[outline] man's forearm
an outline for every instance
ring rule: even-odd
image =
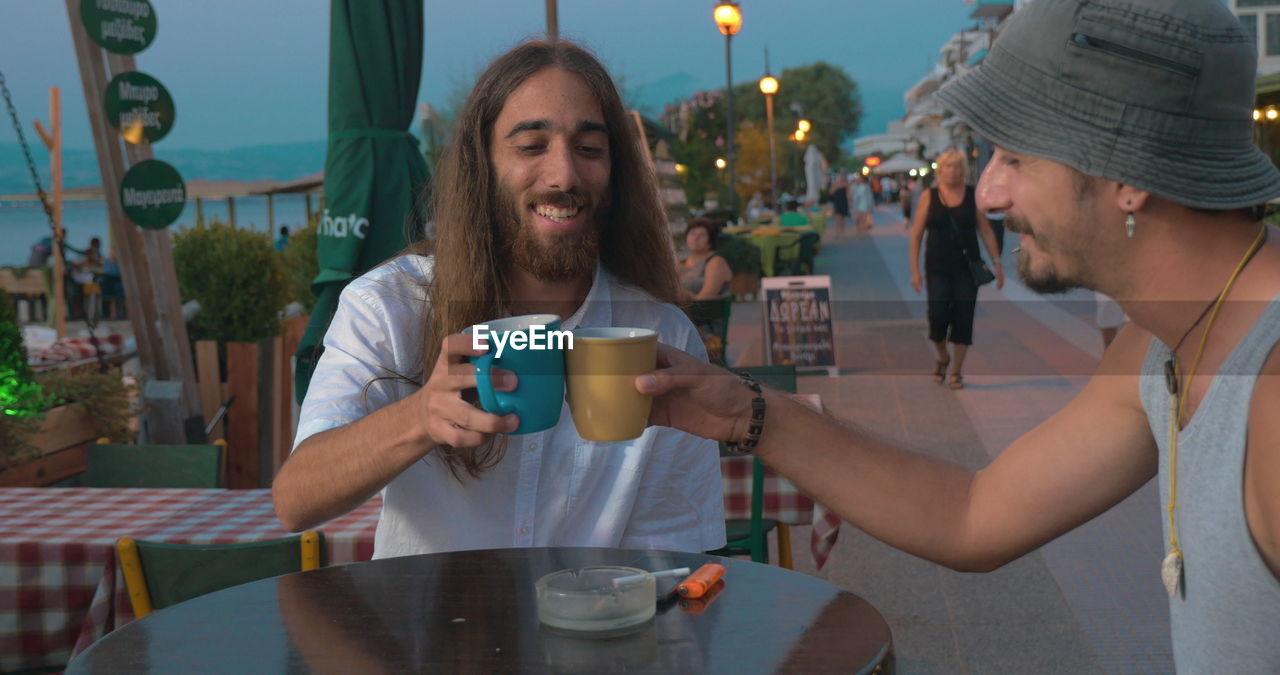
[[[990,566],[971,545],[965,525],[973,473],[957,465],[895,448],[787,399],[787,395],[767,390],[768,411],[763,435],[756,454],[775,470],[795,483],[800,489],[860,529],[889,544],[923,558],[958,569],[981,569]]]
[[[416,410],[409,398],[392,404],[348,425],[317,434],[303,441],[283,466],[272,487],[276,513],[283,524],[291,531],[303,530],[339,516],[361,505],[432,448],[430,440],[420,430],[420,425],[404,423]]]

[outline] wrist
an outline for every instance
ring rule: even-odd
[[[748,454],[754,451],[760,440],[763,433],[766,413],[766,403],[763,390],[754,377],[744,371],[739,374],[743,392],[747,403],[745,407],[739,406],[740,411],[736,417],[732,436],[734,440],[728,441],[726,445],[731,452],[742,454]]]

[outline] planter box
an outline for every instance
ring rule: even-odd
[[[88,416],[80,404],[70,404],[47,410],[40,430],[31,443],[40,450],[40,456],[30,462],[0,471],[0,487],[40,487],[49,485],[82,472],[86,469],[87,457],[87,444],[96,441],[96,436]]]

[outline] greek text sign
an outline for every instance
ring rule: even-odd
[[[157,30],[157,21],[154,9],[148,0],[81,0],[80,5],[81,20],[88,35],[99,45],[110,52],[121,54],[135,54],[147,48],[155,38]]]
[[[772,277],[763,280],[765,346],[767,363],[771,365],[793,364],[800,368],[826,368],[833,371],[837,365],[830,293],[830,276]]]
[[[165,87],[155,78],[140,72],[126,72],[118,75],[108,84],[104,97],[104,105],[109,123],[116,129],[127,142],[134,144],[152,143],[164,137],[172,127],[176,116],[174,101]]]
[[[149,229],[161,229],[173,223],[183,211],[186,201],[185,185],[179,173],[170,164],[157,160],[146,160],[133,165],[121,181],[120,196],[124,212],[138,226]]]

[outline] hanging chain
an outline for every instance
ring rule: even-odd
[[[58,240],[56,244],[61,247],[63,243],[55,225],[52,209],[45,191],[43,187],[34,161],[22,130],[21,124],[11,97],[4,75],[0,71],[0,90],[2,94],[16,134],[41,203],[49,221],[51,229]]]

